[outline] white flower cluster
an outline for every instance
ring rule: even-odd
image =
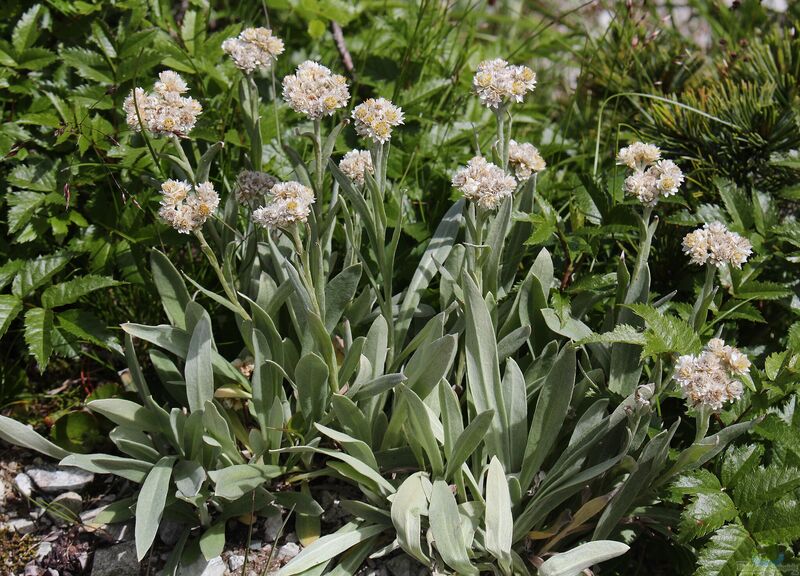
[[[374,141],[383,143],[390,140],[392,129],[397,126],[403,124],[404,117],[401,108],[395,105],[390,101],[383,98],[371,98],[355,107],[352,114],[356,131],[360,136],[368,137]]]
[[[365,182],[365,173],[375,174],[370,153],[363,150],[353,150],[346,153],[339,164],[339,170],[351,180],[361,187]]]
[[[507,61],[499,58],[480,62],[473,80],[473,87],[482,104],[490,108],[497,108],[508,101],[522,102],[525,94],[534,90],[536,85],[536,75],[531,69],[525,66],[510,65]]]
[[[170,179],[162,183],[161,187],[163,196],[160,205],[159,216],[181,233],[187,234],[200,228],[218,207],[220,199],[211,182],[204,182],[193,187],[188,182]]]
[[[313,190],[297,182],[276,183],[272,188],[266,205],[255,210],[252,216],[254,222],[266,228],[285,228],[297,222],[305,222],[310,214],[311,206],[315,201]]]
[[[260,27],[258,28],[248,28],[242,31],[238,37],[226,39],[222,45],[223,51],[230,55],[237,67],[247,73],[251,73],[257,69],[268,70],[272,63],[284,50],[284,44],[281,39],[273,35],[270,29]]]
[[[517,180],[521,181],[526,180],[532,176],[532,174],[537,173],[545,169],[546,163],[535,146],[529,143],[519,143],[512,139],[509,141],[509,162],[514,169]]]
[[[283,96],[293,110],[306,115],[312,119],[318,119],[324,116],[333,114],[335,110],[346,106],[349,100],[349,92],[345,77],[337,74],[332,74],[330,69],[313,61],[304,61],[297,69],[295,74],[287,76],[283,79]]]
[[[149,132],[157,135],[172,134],[180,136],[188,134],[195,125],[197,117],[202,111],[202,107],[198,101],[190,97],[181,96],[188,90],[187,85],[178,73],[170,70],[161,72],[151,94],[137,86],[124,101],[123,108],[126,114],[126,122],[133,130],[141,131],[143,125]]]
[[[693,263],[701,265],[709,262],[720,268],[725,262],[740,269],[752,252],[752,246],[749,240],[734,232],[730,232],[723,223],[715,222],[709,224],[686,235],[683,240],[683,251],[690,256]]]
[[[716,411],[720,410],[725,403],[741,398],[743,391],[742,384],[737,378],[748,373],[750,366],[750,360],[735,347],[726,345],[722,339],[715,338],[709,341],[704,351],[698,355],[683,355],[677,360],[674,379],[681,385],[684,395],[694,407],[704,406]]]
[[[275,177],[263,172],[253,171],[241,171],[237,177],[236,186],[236,198],[238,202],[244,204],[267,194],[278,181]]]
[[[452,179],[453,186],[462,192],[465,198],[476,203],[480,209],[493,210],[499,207],[503,199],[510,197],[513,193],[517,184],[515,178],[507,174],[499,167],[479,155],[471,159],[466,166],[457,170]]]
[[[634,172],[626,178],[624,184],[625,191],[628,195],[636,197],[643,205],[654,206],[661,197],[668,197],[677,193],[684,180],[684,175],[678,166],[671,160],[660,160],[661,152],[659,148],[653,145],[637,142],[620,150],[617,159],[617,164],[629,166]]]

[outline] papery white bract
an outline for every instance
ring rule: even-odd
[[[489,162],[484,157],[476,156],[471,159],[466,166],[457,170],[452,179],[453,186],[462,192],[465,198],[476,203],[482,210],[495,210],[504,199],[512,196],[517,184],[515,178],[507,174],[499,167]]]
[[[721,410],[724,404],[741,398],[744,390],[738,377],[747,373],[750,367],[750,360],[736,348],[725,344],[723,340],[715,338],[709,341],[704,351],[698,355],[686,355],[679,357],[676,363],[674,379],[679,383],[686,398],[693,407],[704,406],[715,411]]]
[[[539,152],[536,147],[529,143],[519,143],[512,139],[509,141],[509,163],[514,170],[517,180],[521,181],[530,178],[534,173],[538,173],[545,169],[546,163]]]
[[[352,113],[355,128],[357,133],[374,141],[384,143],[391,138],[392,129],[397,126],[403,124],[404,118],[402,109],[385,98],[371,98],[355,107]]]
[[[255,223],[266,228],[285,228],[298,222],[305,222],[310,214],[311,206],[315,201],[313,190],[297,182],[283,182],[274,185],[270,192],[267,204],[257,209],[253,213],[252,218]]]
[[[339,170],[351,180],[361,187],[365,182],[365,173],[375,174],[370,153],[363,150],[351,150],[345,154],[339,164]]]
[[[332,74],[329,68],[312,61],[306,61],[299,66],[295,74],[287,76],[283,79],[283,96],[292,109],[313,119],[318,119],[324,116],[333,114],[335,110],[346,106],[349,100],[349,91],[345,77],[337,74]]]
[[[196,123],[197,117],[202,111],[202,107],[198,101],[190,97],[180,95],[188,90],[187,84],[177,72],[167,70],[160,73],[152,93],[148,93],[144,89],[137,87],[127,96],[123,104],[127,123],[134,130],[141,131],[142,127],[156,135],[173,134],[179,136],[185,136],[192,130]]]
[[[734,232],[729,231],[722,222],[706,223],[703,228],[694,231],[686,235],[683,240],[683,251],[691,257],[691,262],[700,265],[706,264],[707,262],[719,267],[726,263],[740,269],[752,252],[752,246],[748,239]]]
[[[217,208],[220,200],[211,182],[204,182],[193,188],[188,182],[170,179],[161,184],[162,198],[160,202],[159,216],[179,232],[187,234],[195,230],[199,230]]]
[[[536,86],[536,75],[531,69],[525,66],[510,65],[507,61],[499,58],[480,62],[473,80],[473,87],[482,104],[490,108],[497,108],[507,102],[522,102],[525,94],[534,90]]]
[[[265,70],[269,68],[273,62],[284,50],[284,44],[281,39],[273,35],[270,29],[261,27],[257,28],[248,28],[242,31],[238,37],[225,39],[221,47],[232,59],[237,67],[247,73],[251,73],[258,69]]]

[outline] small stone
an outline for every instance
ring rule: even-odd
[[[44,492],[49,493],[61,493],[67,491],[79,491],[87,486],[95,479],[92,473],[73,467],[56,467],[50,466],[48,467],[32,468],[27,470],[28,475],[36,486]]]
[[[106,548],[99,548],[95,551],[93,564],[91,572],[91,576],[139,576],[139,563],[137,560],[135,542],[132,540]]]
[[[35,532],[36,526],[33,521],[25,518],[17,518],[0,524],[0,528],[11,532],[15,532],[23,535]]]
[[[232,554],[234,555],[229,556],[228,561],[227,560],[229,570],[233,572],[240,570],[244,565],[245,559],[245,555]]]
[[[170,547],[174,546],[179,540],[185,528],[185,525],[175,522],[167,520],[161,523],[158,530],[159,537],[163,543]]]
[[[260,540],[252,540],[249,547],[251,550],[258,551],[262,549],[263,547],[263,542]]]
[[[411,557],[404,555],[399,555],[389,559],[386,563],[386,567],[392,576],[413,576],[417,574],[419,565]]]
[[[276,513],[267,517],[265,523],[265,541],[269,543],[274,542],[278,537],[283,526],[283,520],[280,513]]]
[[[285,542],[290,543],[298,543],[298,539],[296,534],[293,532],[291,532],[285,535]]]
[[[83,501],[81,496],[75,492],[65,492],[52,500],[47,508],[47,514],[58,523],[71,523],[77,520],[80,512],[83,506]]]
[[[43,570],[35,564],[31,563],[25,566],[24,576],[40,576],[43,574]]]
[[[14,483],[16,488],[20,495],[26,498],[30,498],[32,496],[33,488],[33,484],[31,479],[26,473],[20,473],[15,476]]]
[[[295,557],[300,553],[299,545],[293,542],[289,542],[280,547],[279,551],[278,549],[277,559],[285,563],[289,561]]]
[[[39,560],[41,560],[47,556],[52,550],[53,546],[51,542],[45,541],[41,541],[37,547],[36,558]]]

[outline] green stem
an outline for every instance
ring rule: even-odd
[[[322,146],[321,123],[320,119],[313,120],[314,132],[314,150],[315,164],[314,181],[315,193],[317,197],[313,206],[318,223],[320,220],[323,196],[324,170],[322,164]]]
[[[215,272],[230,302],[236,307],[239,314],[244,320],[252,320],[239,301],[237,293],[227,280],[213,251],[200,230],[195,230],[194,233],[200,244],[201,250],[208,260]]]
[[[703,287],[695,303],[693,308],[690,322],[696,332],[700,332],[706,321],[708,308],[710,304],[710,300],[713,295],[713,287],[716,268],[712,263],[706,263],[706,272]]]

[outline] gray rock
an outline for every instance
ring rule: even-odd
[[[65,492],[52,500],[47,509],[47,514],[58,523],[68,523],[75,522],[78,518],[83,505],[82,497],[76,492]]]
[[[245,555],[234,554],[229,557],[227,562],[228,568],[231,572],[235,572],[240,570],[244,565],[245,559]]]
[[[53,547],[51,542],[43,541],[37,546],[36,559],[41,560],[47,556],[51,552]]]
[[[31,563],[25,566],[24,576],[40,576],[44,573],[42,569],[35,564]]]
[[[0,524],[0,528],[12,532],[16,532],[23,535],[35,532],[36,526],[34,522],[26,518],[17,518]]]
[[[61,493],[67,491],[79,491],[84,488],[94,480],[94,474],[74,467],[55,467],[51,466],[47,467],[42,467],[27,469],[27,474],[38,488],[47,493]]]
[[[262,549],[263,547],[263,542],[260,540],[252,540],[249,546],[250,550],[258,551]]]
[[[16,488],[20,495],[26,498],[30,498],[34,489],[33,484],[31,479],[26,473],[20,473],[15,476],[14,483]]]
[[[389,559],[386,563],[386,567],[392,576],[416,576],[420,567],[420,565],[410,557],[405,555],[399,555]]]
[[[95,551],[92,569],[91,576],[139,576],[139,563],[137,560],[135,542],[132,540],[106,548],[99,548]]]
[[[185,526],[176,522],[165,520],[167,521],[162,521],[159,527],[158,532],[159,537],[163,543],[170,547],[174,546],[179,540],[185,528]]]
[[[278,560],[284,563],[288,562],[295,557],[300,553],[300,547],[295,542],[287,543],[280,547],[276,556]]]
[[[283,520],[280,512],[267,517],[265,524],[265,541],[269,543],[275,542],[278,537],[283,525]]]

